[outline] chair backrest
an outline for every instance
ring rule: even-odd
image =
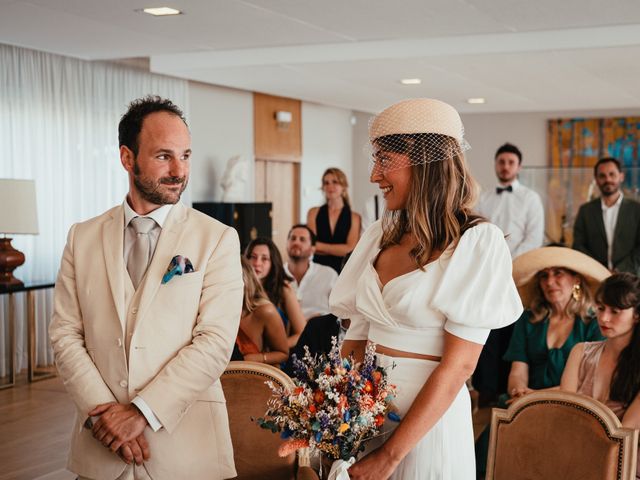
[[[553,391],[532,393],[516,401],[507,409],[494,409],[492,413],[489,453],[486,480],[522,480],[545,479],[578,480],[635,480],[638,442],[638,431],[622,427],[620,422],[613,412],[603,404],[589,397],[572,393]]]
[[[226,399],[236,468],[239,480],[273,480],[295,479],[296,457],[295,453],[283,458],[279,457],[277,451],[282,442],[279,435],[259,427],[256,421],[258,417],[263,417],[266,411],[268,399],[272,396],[272,392],[265,382],[270,381],[277,385],[293,386],[292,380],[280,370],[272,366],[253,362],[238,361],[230,363],[221,377],[221,381]]]

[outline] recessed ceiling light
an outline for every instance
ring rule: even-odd
[[[401,79],[400,82],[404,85],[417,85],[421,84],[421,79],[417,78],[408,78],[404,79]]]
[[[472,104],[484,104],[486,103],[486,99],[481,97],[477,97],[475,98],[471,98],[467,99],[467,103]]]
[[[181,11],[168,7],[156,7],[152,8],[146,8],[142,9],[143,12],[149,14],[156,16],[178,15],[183,13]]]

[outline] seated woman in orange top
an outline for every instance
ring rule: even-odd
[[[295,291],[290,284],[293,279],[286,273],[280,252],[275,244],[271,239],[263,237],[254,238],[247,246],[244,255],[249,262],[268,299],[276,308],[283,322],[287,338],[289,348],[295,346],[299,337],[303,330],[306,322]]]
[[[232,360],[244,360],[278,365],[288,359],[288,350],[287,339],[281,318],[277,310],[267,297],[251,266],[245,258],[241,258],[243,272],[244,292],[242,316],[236,342],[236,346]]]

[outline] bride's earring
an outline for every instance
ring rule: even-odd
[[[572,289],[572,293],[571,294],[573,299],[577,302],[581,299],[582,295],[581,287],[579,283],[575,283]]]

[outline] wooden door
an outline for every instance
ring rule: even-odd
[[[257,159],[255,167],[255,196],[256,202],[272,202],[272,239],[280,250],[284,261],[286,261],[286,240],[287,234],[292,225],[298,223],[300,213],[299,178],[300,172],[299,163],[284,161],[263,160]]]
[[[301,101],[258,93],[254,93],[254,135],[256,164],[255,165],[255,201],[260,202],[272,202],[272,237],[286,262],[286,236],[291,226],[299,222],[300,206],[300,163],[302,152],[301,119]],[[278,112],[288,112],[290,121],[285,123],[276,121]]]

